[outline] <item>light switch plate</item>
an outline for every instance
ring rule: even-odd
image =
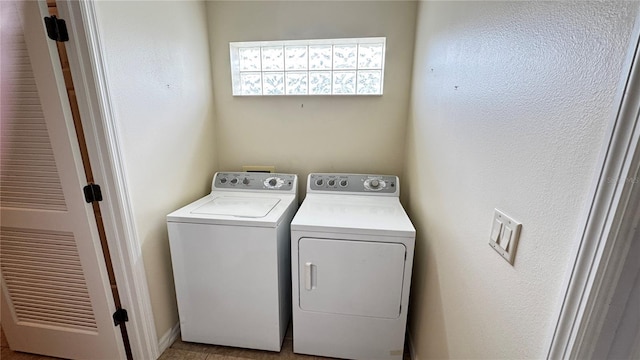
[[[489,238],[489,245],[497,252],[508,262],[513,265],[517,248],[519,238],[522,226],[522,224],[507,215],[498,209],[494,209],[494,214],[491,232]]]

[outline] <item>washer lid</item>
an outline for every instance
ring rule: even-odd
[[[244,197],[222,196],[207,202],[191,211],[192,214],[213,215],[225,215],[241,217],[258,218],[264,217],[280,202],[280,198],[260,198]]]

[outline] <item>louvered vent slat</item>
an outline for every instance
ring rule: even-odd
[[[31,301],[30,308],[26,308],[22,305],[14,305],[15,309],[36,310],[38,309],[51,312],[53,314],[64,315],[68,315],[67,309],[58,307],[54,304],[50,303],[40,303]],[[92,319],[93,315],[91,308],[87,309],[82,309],[75,307],[73,315],[77,315],[77,318]]]
[[[95,318],[74,237],[72,233],[56,231],[45,231],[4,227],[0,227],[0,264],[7,289],[11,297],[15,312],[19,321],[32,322],[85,330],[97,330]]]
[[[27,264],[19,264],[16,262],[3,259],[3,265],[10,266],[17,271],[22,275],[22,273],[32,274],[36,275],[41,274],[50,274],[55,275],[62,279],[68,278],[79,279],[83,279],[83,275],[72,272],[66,271],[60,271],[57,269],[51,268],[49,269],[45,266],[31,266]],[[10,275],[4,276],[9,277]]]
[[[0,139],[2,146],[2,170],[0,174],[0,206],[7,208],[36,209],[66,211],[67,208],[42,109],[40,103],[37,88],[23,35],[18,35],[3,43],[3,49],[12,59],[15,65],[5,78],[11,83],[12,99],[9,106],[10,112],[2,119],[3,127]],[[47,189],[47,191],[36,191],[30,189]]]
[[[65,284],[58,284],[52,285],[50,280],[54,279],[55,281],[55,276],[51,276],[51,277],[35,279],[31,279],[27,282],[13,279],[10,283],[15,284],[16,288],[22,287],[28,290],[31,285],[36,284],[43,286],[56,287],[54,288],[62,290],[69,289],[73,289],[76,284],[82,284],[85,279],[80,279],[76,280],[72,279],[65,279]]]
[[[17,244],[7,241],[3,243],[2,252],[11,251],[17,254],[30,254],[33,250],[37,251],[43,249],[42,244],[31,244],[31,248],[28,253],[24,251],[20,244]],[[56,248],[53,246],[43,248],[49,253],[54,254],[58,256],[75,256],[73,249]]]
[[[56,324],[53,326],[61,326],[59,324],[65,324],[65,327],[70,328],[81,330],[96,330],[92,325],[91,321],[82,321],[82,319],[77,319],[70,317],[65,317],[52,314],[48,314],[44,316],[36,312],[23,310],[21,311],[16,311],[16,315],[19,317],[29,318],[28,322],[39,323],[47,325]]]
[[[35,303],[50,304],[51,302],[51,298],[34,295],[31,295],[27,297],[29,298],[31,302]],[[78,301],[73,300],[66,298],[68,299],[64,299],[69,303],[73,303],[74,306],[79,309],[90,310],[91,308],[86,306],[82,301],[78,300]],[[22,299],[26,296],[20,295],[16,298]]]
[[[37,246],[38,245],[48,248],[54,246],[66,249],[72,251],[76,252],[75,243],[69,243],[67,238],[60,236],[55,236],[58,234],[53,234],[49,237],[44,238],[39,234],[26,234],[5,230],[3,233],[3,244],[18,246],[22,246],[26,242]],[[31,253],[36,252],[40,252],[36,249],[32,248],[29,252]],[[2,229],[14,229],[5,227]]]
[[[6,257],[4,255],[1,259],[9,264],[13,262],[14,266],[28,266],[31,268],[39,268],[45,270],[49,270],[52,272],[61,272],[65,273],[68,272],[81,271],[81,265],[73,260],[59,259],[50,259],[44,266],[39,262],[43,256],[40,256],[33,255],[28,257],[24,256],[21,256],[9,253]]]
[[[45,296],[51,301],[56,301],[65,302],[66,304],[73,305],[79,303],[83,303],[83,304],[87,302],[87,298],[79,294],[57,293],[50,293]],[[31,290],[15,289],[15,292],[12,293],[18,298],[23,299],[25,302],[31,299],[37,299],[41,294],[35,290]]]

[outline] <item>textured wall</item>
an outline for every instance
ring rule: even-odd
[[[307,173],[314,171],[359,172],[400,174],[402,165],[413,53],[416,3],[400,1],[213,1],[207,3],[213,67],[215,104],[217,117],[217,145],[220,170],[241,170],[242,165],[275,165],[278,171],[297,173],[300,177],[300,191],[304,190]],[[311,39],[358,37],[387,36],[386,65],[383,96],[330,96],[232,97],[231,84],[228,42],[235,41]]]
[[[419,6],[410,115],[407,133],[404,198],[417,229],[417,237],[410,329],[418,358],[544,358],[563,296],[563,283],[585,207],[589,204],[588,193],[593,182],[608,123],[613,119],[629,38],[638,10],[638,2],[422,2]],[[500,208],[524,224],[514,266],[509,265],[487,244],[494,208]]]
[[[116,120],[120,131],[137,231],[141,243],[157,333],[160,338],[178,321],[165,217],[168,213],[209,192],[211,177],[216,168],[214,144],[214,120],[206,15],[203,2],[183,1],[98,1],[96,5],[108,71],[109,88],[115,109]]]

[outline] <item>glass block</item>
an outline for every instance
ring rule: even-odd
[[[284,73],[280,72],[275,72],[273,73],[263,73],[263,95],[284,95]]]
[[[261,71],[260,52],[260,47],[250,47],[248,48],[239,48],[240,71]]]
[[[309,45],[309,68],[313,70],[328,70],[332,69],[332,45],[315,45],[317,46]]]
[[[356,94],[356,71],[337,71],[333,73],[333,94]]]
[[[315,95],[324,94],[331,94],[331,71],[309,71],[309,94],[317,94]]]
[[[381,94],[380,88],[382,75],[381,70],[364,70],[358,71],[357,78],[357,94]]]
[[[357,49],[356,45],[335,45],[333,51],[333,69],[356,69],[356,53]]]
[[[282,46],[276,46],[274,47],[262,47],[262,71],[277,70],[284,70],[284,52]]]
[[[358,69],[382,69],[383,49],[383,44],[360,44],[358,51]]]
[[[308,78],[307,72],[286,72],[286,93],[290,95],[294,95],[307,94],[307,90]]]
[[[307,46],[285,46],[285,66],[286,70],[306,70],[308,61],[307,54]]]
[[[241,89],[241,95],[262,95],[261,73],[240,73]]]

